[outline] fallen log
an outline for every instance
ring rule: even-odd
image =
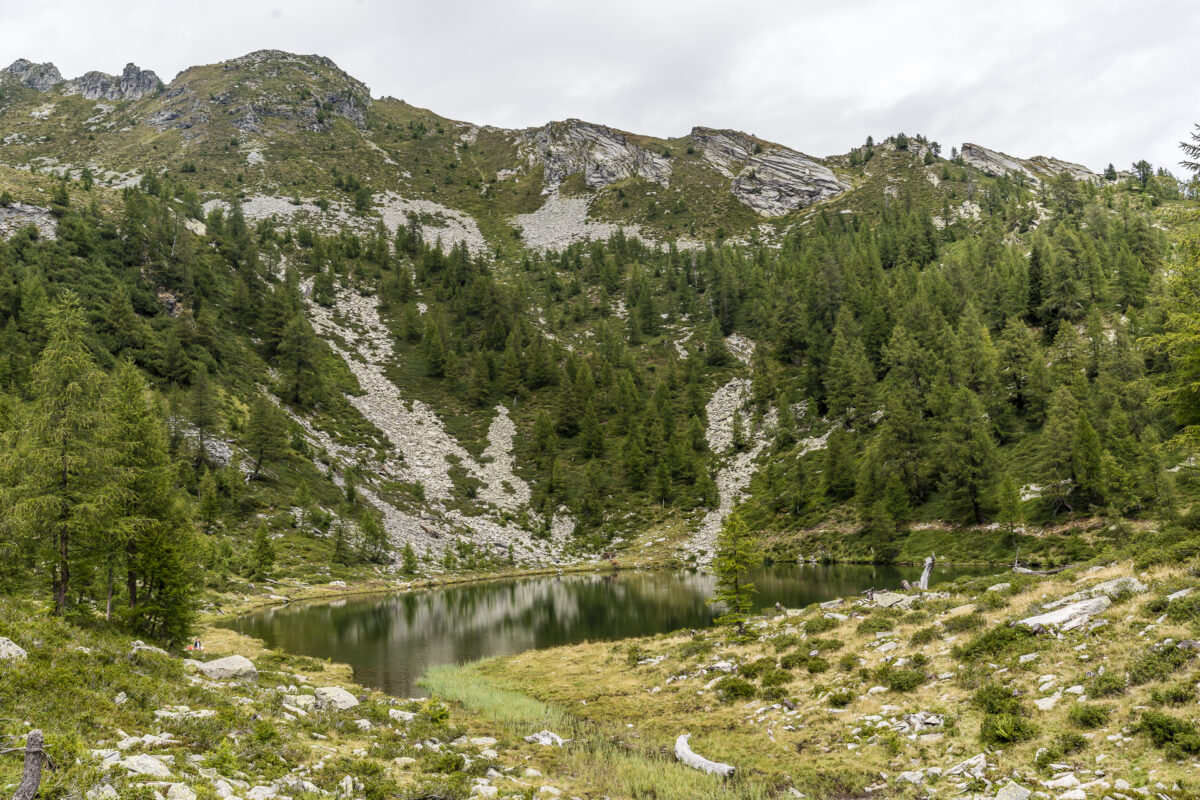
[[[1053,575],[1061,572],[1069,568],[1074,565],[1067,565],[1046,570],[1035,570],[1014,564],[1012,571],[1017,574],[1042,575]]]
[[[691,734],[682,734],[677,738],[675,746],[675,755],[678,761],[690,767],[708,774],[716,774],[725,777],[731,776],[735,770],[733,766],[728,764],[712,761],[701,756],[692,751],[688,743]]]

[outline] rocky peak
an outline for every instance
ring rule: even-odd
[[[763,216],[781,216],[845,191],[851,187],[823,164],[803,154],[778,145],[760,141],[742,132],[696,127],[691,131],[691,139],[706,162],[723,175],[731,179],[731,190],[737,199]]]
[[[68,82],[65,92],[69,94],[79,94],[90,100],[138,100],[158,93],[162,88],[162,82],[153,71],[139,69],[134,63],[129,63],[125,67],[121,75],[117,76],[93,70]]]
[[[553,123],[522,133],[522,150],[531,166],[540,163],[543,167],[545,184],[552,189],[557,188],[569,175],[580,174],[589,187],[600,188],[630,177],[636,176],[667,186],[671,176],[671,165],[668,158],[636,144],[623,133],[607,127],[574,119]]]
[[[49,62],[38,64],[22,58],[17,60],[2,71],[5,73],[11,75],[23,86],[41,92],[47,91],[64,79],[55,64]]]
[[[1063,173],[1071,174],[1076,180],[1099,181],[1099,177],[1084,166],[1052,157],[1038,156],[1028,159],[1023,159],[1015,157],[971,143],[963,143],[959,154],[965,163],[989,175],[1021,175],[1036,183]]]

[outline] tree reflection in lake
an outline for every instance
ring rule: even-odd
[[[708,626],[716,614],[706,601],[712,592],[713,576],[694,572],[629,572],[575,574],[459,585],[429,591],[345,599],[321,604],[284,607],[229,621],[229,627],[288,651],[351,664],[357,681],[401,697],[420,694],[416,681],[428,666],[588,641],[609,640]],[[922,568],[860,565],[773,565],[754,571],[757,607],[799,607],[837,597],[852,597],[869,588],[898,588],[903,577],[915,582]],[[996,569],[939,567],[933,574],[932,585],[965,575],[986,574]]]

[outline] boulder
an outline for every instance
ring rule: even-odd
[[[255,680],[258,676],[256,668],[250,660],[240,655],[235,655],[206,662],[197,662],[197,668],[207,677],[214,680]]]
[[[874,605],[886,608],[895,607],[908,608],[916,598],[914,596],[897,593],[895,592],[885,591],[874,594],[872,601]]]
[[[1017,624],[1025,625],[1032,628],[1046,628],[1059,627],[1083,617],[1090,617],[1096,614],[1101,613],[1111,605],[1111,600],[1106,596],[1102,595],[1093,598],[1072,603],[1055,609],[1046,613],[1020,620]]]
[[[346,710],[359,705],[358,699],[344,688],[338,687],[323,687],[315,690],[315,707],[320,710]]]
[[[544,730],[537,733],[524,737],[525,742],[537,744],[544,746],[557,746],[561,747],[565,742],[569,741],[548,730]]]
[[[316,699],[314,695],[299,694],[293,695],[285,695],[282,699],[284,703],[301,709],[310,709],[314,707]]]
[[[196,800],[197,796],[193,790],[184,784],[178,783],[171,785],[167,792],[166,796],[167,800]]]
[[[1084,590],[1072,594],[1043,606],[1047,610],[1057,608],[1083,600],[1102,596],[1112,599],[1125,592],[1140,594],[1148,591],[1148,587],[1136,578],[1125,576],[1102,582]]]
[[[1028,800],[1032,793],[1032,791],[1011,780],[997,792],[995,800]]]
[[[133,774],[165,779],[170,778],[172,773],[165,763],[159,759],[147,754],[137,754],[125,758],[119,763]]]
[[[988,587],[986,591],[990,592],[994,592],[1005,591],[1011,587],[1011,583],[1005,582],[1001,582]]]
[[[0,637],[0,660],[22,660],[27,658],[27,651],[22,648],[9,639],[4,637]]]

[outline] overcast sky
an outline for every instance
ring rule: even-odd
[[[327,55],[379,95],[395,96],[456,119],[518,128],[572,116],[662,137],[683,135],[694,125],[741,129],[817,156],[844,152],[871,134],[922,133],[948,147],[970,141],[1020,156],[1050,154],[1100,169],[1111,161],[1122,168],[1141,157],[1179,172],[1177,143],[1200,121],[1200,5],[1190,0],[945,0],[843,0],[837,3],[770,0],[659,2],[652,0],[437,0],[433,2],[362,0],[271,2],[209,0],[199,3],[0,0],[0,63],[21,57],[56,63],[67,78],[94,69],[117,73],[130,60],[168,80],[189,65],[221,61],[264,47]]]

